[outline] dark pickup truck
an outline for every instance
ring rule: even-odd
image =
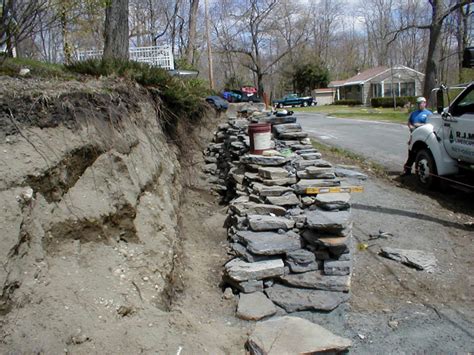
[[[293,106],[291,107],[299,106],[304,107],[309,106],[316,105],[316,103],[313,99],[313,98],[309,96],[307,97],[300,97],[299,98],[297,94],[291,94],[284,96],[283,99],[277,100],[273,100],[273,105],[278,108],[281,108],[285,106]]]

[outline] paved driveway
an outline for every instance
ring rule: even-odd
[[[389,123],[330,117],[322,114],[297,112],[296,114],[299,122],[305,131],[309,132],[311,137],[323,143],[347,149],[366,157],[380,164],[390,171],[400,172],[407,156],[407,143],[409,136],[408,128],[404,125],[400,124]]]

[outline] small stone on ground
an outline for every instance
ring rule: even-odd
[[[276,313],[276,308],[274,304],[266,297],[264,293],[260,292],[257,292],[249,294],[240,294],[240,297],[237,309],[237,316],[242,319],[247,320],[259,320],[265,317],[270,316]]]

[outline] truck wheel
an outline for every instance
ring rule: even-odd
[[[302,104],[302,107],[307,107],[308,106],[308,102],[306,101],[305,100]]]
[[[435,161],[429,149],[421,149],[417,154],[415,164],[415,168],[418,181],[420,185],[429,189],[434,188],[438,186],[439,181],[436,176],[437,174],[437,169]]]
[[[283,108],[284,107],[282,103],[278,103],[277,106],[277,108]]]

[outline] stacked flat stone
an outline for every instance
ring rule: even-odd
[[[307,188],[339,186],[344,182],[337,177],[331,164],[323,160],[320,153],[313,147],[298,123],[273,124],[275,150],[259,155],[242,154],[237,161],[233,160],[228,171],[227,188],[235,193],[229,205],[229,213],[226,223],[233,259],[225,264],[223,280],[237,292],[248,294],[257,293],[260,303],[263,294],[276,305],[289,313],[303,310],[330,311],[349,299],[352,258],[352,222],[350,208],[350,195],[343,193],[308,195]],[[246,305],[250,302],[247,296]]]
[[[249,121],[245,118],[229,117],[228,122],[219,125],[213,137],[213,143],[209,144],[207,148],[204,152],[204,157],[206,164],[204,168],[205,172],[212,176],[208,179],[213,185],[214,190],[221,194],[224,200],[227,201],[235,196],[241,188],[241,181],[228,182],[233,178],[231,172],[239,162],[239,158],[249,150],[250,141],[247,133]]]

